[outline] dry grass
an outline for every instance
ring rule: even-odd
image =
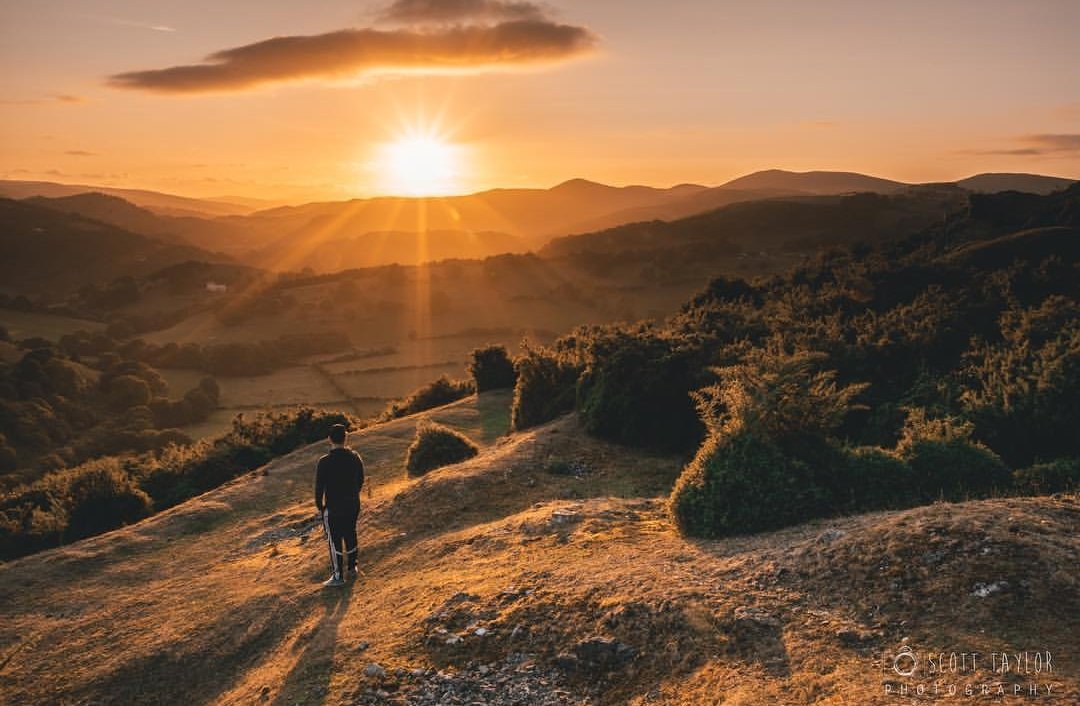
[[[761,535],[710,542],[687,541],[676,533],[664,515],[662,498],[679,469],[679,460],[631,452],[586,437],[572,417],[506,438],[507,393],[486,393],[429,413],[434,420],[465,432],[485,448],[477,458],[410,481],[402,465],[417,419],[396,420],[352,435],[367,462],[375,496],[366,500],[361,523],[363,580],[340,593],[324,591],[325,549],[311,516],[310,471],[322,445],[301,449],[255,473],[132,527],[0,567],[0,663],[0,702],[11,703],[222,704],[353,704],[375,683],[361,674],[371,661],[387,667],[387,704],[409,686],[395,668],[432,667],[453,670],[520,652],[543,664],[587,637],[611,637],[637,648],[637,658],[621,669],[570,674],[569,688],[602,704],[754,705],[777,704],[907,704],[882,692],[881,654],[907,636],[919,649],[1049,649],[1060,653],[1054,680],[1065,696],[1038,698],[1038,704],[1076,704],[1080,682],[1075,656],[1078,610],[1080,505],[1074,497],[985,501],[835,519]],[[983,599],[972,593],[976,583],[1004,582],[1010,587]],[[1027,703],[978,697],[965,703]],[[572,461],[577,474],[550,473]]]

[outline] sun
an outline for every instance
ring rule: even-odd
[[[462,147],[449,143],[435,135],[423,134],[402,135],[394,141],[381,145],[379,163],[380,178],[385,189],[399,195],[418,196],[446,195],[455,191],[458,187],[462,164]]]

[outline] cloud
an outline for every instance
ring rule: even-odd
[[[486,26],[458,26],[429,31],[398,29],[386,31],[369,28],[342,30],[319,35],[278,37],[214,53],[207,57],[205,63],[117,74],[108,79],[109,86],[165,93],[187,93],[240,90],[266,83],[321,78],[345,78],[366,72],[405,70],[435,73],[517,67],[557,62],[581,55],[595,46],[596,36],[586,28],[543,21],[521,20]]]
[[[152,31],[172,33],[178,31],[171,26],[160,24],[155,24],[146,22],[120,19],[111,19],[110,22],[117,25],[152,30]]]
[[[71,156],[89,157],[98,156],[98,154],[90,151],[82,150],[74,149],[76,150],[69,150],[65,151],[65,154]]]
[[[0,105],[44,105],[52,103],[75,104],[88,102],[87,98],[80,96],[65,94],[56,94],[46,98],[30,99],[18,99],[0,100]]]
[[[550,15],[548,8],[534,2],[498,0],[396,0],[377,14],[378,21],[408,24],[444,23],[466,21],[502,21],[541,20],[547,19]]]
[[[1013,140],[1017,147],[986,150],[971,151],[972,154],[987,155],[1022,156],[1049,155],[1065,155],[1080,152],[1080,134],[1034,134],[1018,137]]]

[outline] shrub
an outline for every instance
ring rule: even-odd
[[[1040,308],[1004,312],[1001,325],[1003,341],[994,345],[976,346],[967,356],[968,365],[961,373],[967,385],[959,397],[965,411],[974,421],[977,435],[1013,465],[1030,464],[1038,457],[1072,456],[1076,448],[1075,431],[1080,425],[1080,406],[1076,402],[1076,392],[1080,387],[1080,324],[1077,320],[1077,303],[1051,296]]]
[[[762,436],[746,429],[725,436],[713,435],[707,439],[677,481],[669,501],[669,509],[679,529],[688,535],[710,538],[773,529],[800,522],[821,514],[828,503],[827,493],[814,482],[814,472],[807,464],[786,454],[775,444]]]
[[[994,490],[1007,488],[1012,482],[1010,471],[994,452],[972,439],[973,425],[950,417],[928,418],[922,409],[916,408],[910,411],[897,448],[897,454],[911,467],[913,483],[925,501],[942,497],[953,500],[986,494]]]
[[[463,461],[476,456],[478,452],[477,446],[465,436],[447,427],[423,419],[417,427],[416,437],[407,452],[406,467],[409,474],[415,476],[422,475],[433,469]]]
[[[134,480],[123,471],[114,458],[89,463],[53,478],[68,520],[64,536],[67,542],[105,532],[146,517],[151,513],[152,503],[148,495],[138,487]]]
[[[854,511],[877,509],[910,507],[919,501],[919,493],[914,485],[910,467],[893,453],[877,447],[863,446],[844,449],[844,463],[837,467],[836,490],[834,495],[838,509]]]
[[[392,403],[382,415],[382,419],[395,419],[420,412],[451,403],[472,394],[474,390],[474,385],[472,381],[464,380],[460,381],[452,380],[444,375],[430,383],[414,391],[407,398]]]
[[[511,422],[513,430],[521,430],[547,422],[562,414],[572,411],[574,407],[577,382],[581,368],[559,352],[537,349],[528,349],[515,360],[515,370],[517,375],[511,412]]]
[[[478,348],[473,351],[472,358],[468,369],[475,382],[476,392],[482,392],[497,389],[512,389],[516,382],[516,374],[513,362],[505,347],[500,345],[492,345],[482,348]]]
[[[665,335],[644,327],[636,330],[615,329],[593,337],[585,345],[586,366],[579,380],[577,403],[586,431],[594,435],[628,445],[651,447],[666,450],[689,450],[700,444],[704,431],[689,393],[705,382],[704,350],[698,342],[684,337]]]
[[[711,434],[723,434],[742,429],[748,429],[767,436],[785,446],[796,448],[810,439],[826,439],[839,427],[853,406],[853,399],[868,386],[864,384],[840,386],[835,382],[836,372],[819,370],[826,357],[819,353],[801,352],[791,355],[757,349],[748,354],[744,363],[717,369],[721,382],[701,390],[694,394],[700,414]]]
[[[680,529],[690,535],[712,537],[776,528],[835,512],[860,501],[849,486],[851,469],[846,458],[831,435],[852,408],[852,398],[863,389],[862,385],[837,386],[834,372],[817,370],[824,357],[819,354],[755,350],[748,355],[744,364],[717,369],[721,382],[692,394],[709,435],[677,482],[668,505]]]
[[[1039,463],[1024,469],[1019,470],[1014,473],[1014,482],[1018,490],[1025,493],[1036,494],[1046,494],[1072,491],[1080,489],[1080,459],[1074,458],[1061,458],[1049,462]]]

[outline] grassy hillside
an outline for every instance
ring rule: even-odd
[[[409,481],[402,464],[417,421],[412,417],[366,429],[349,440],[366,458],[373,489],[361,519],[362,580],[337,593],[318,588],[326,571],[325,548],[310,507],[311,468],[324,445],[304,448],[248,476],[131,527],[0,567],[0,597],[7,607],[0,625],[0,699],[7,703],[194,704],[648,704],[897,703],[884,688],[933,681],[920,672],[910,679],[883,673],[883,665],[904,642],[920,652],[1062,650],[1079,630],[1080,503],[1073,497],[989,500],[840,518],[747,538],[707,541],[681,538],[663,513],[663,500],[681,466],[680,459],[629,451],[586,437],[573,417],[506,438],[508,395],[487,393],[435,411],[430,417],[472,436],[484,449],[479,457]],[[1080,695],[1080,672],[1068,655],[1057,654],[1053,677],[992,674],[988,663],[954,681],[1053,685],[1039,703],[1072,704]]]

